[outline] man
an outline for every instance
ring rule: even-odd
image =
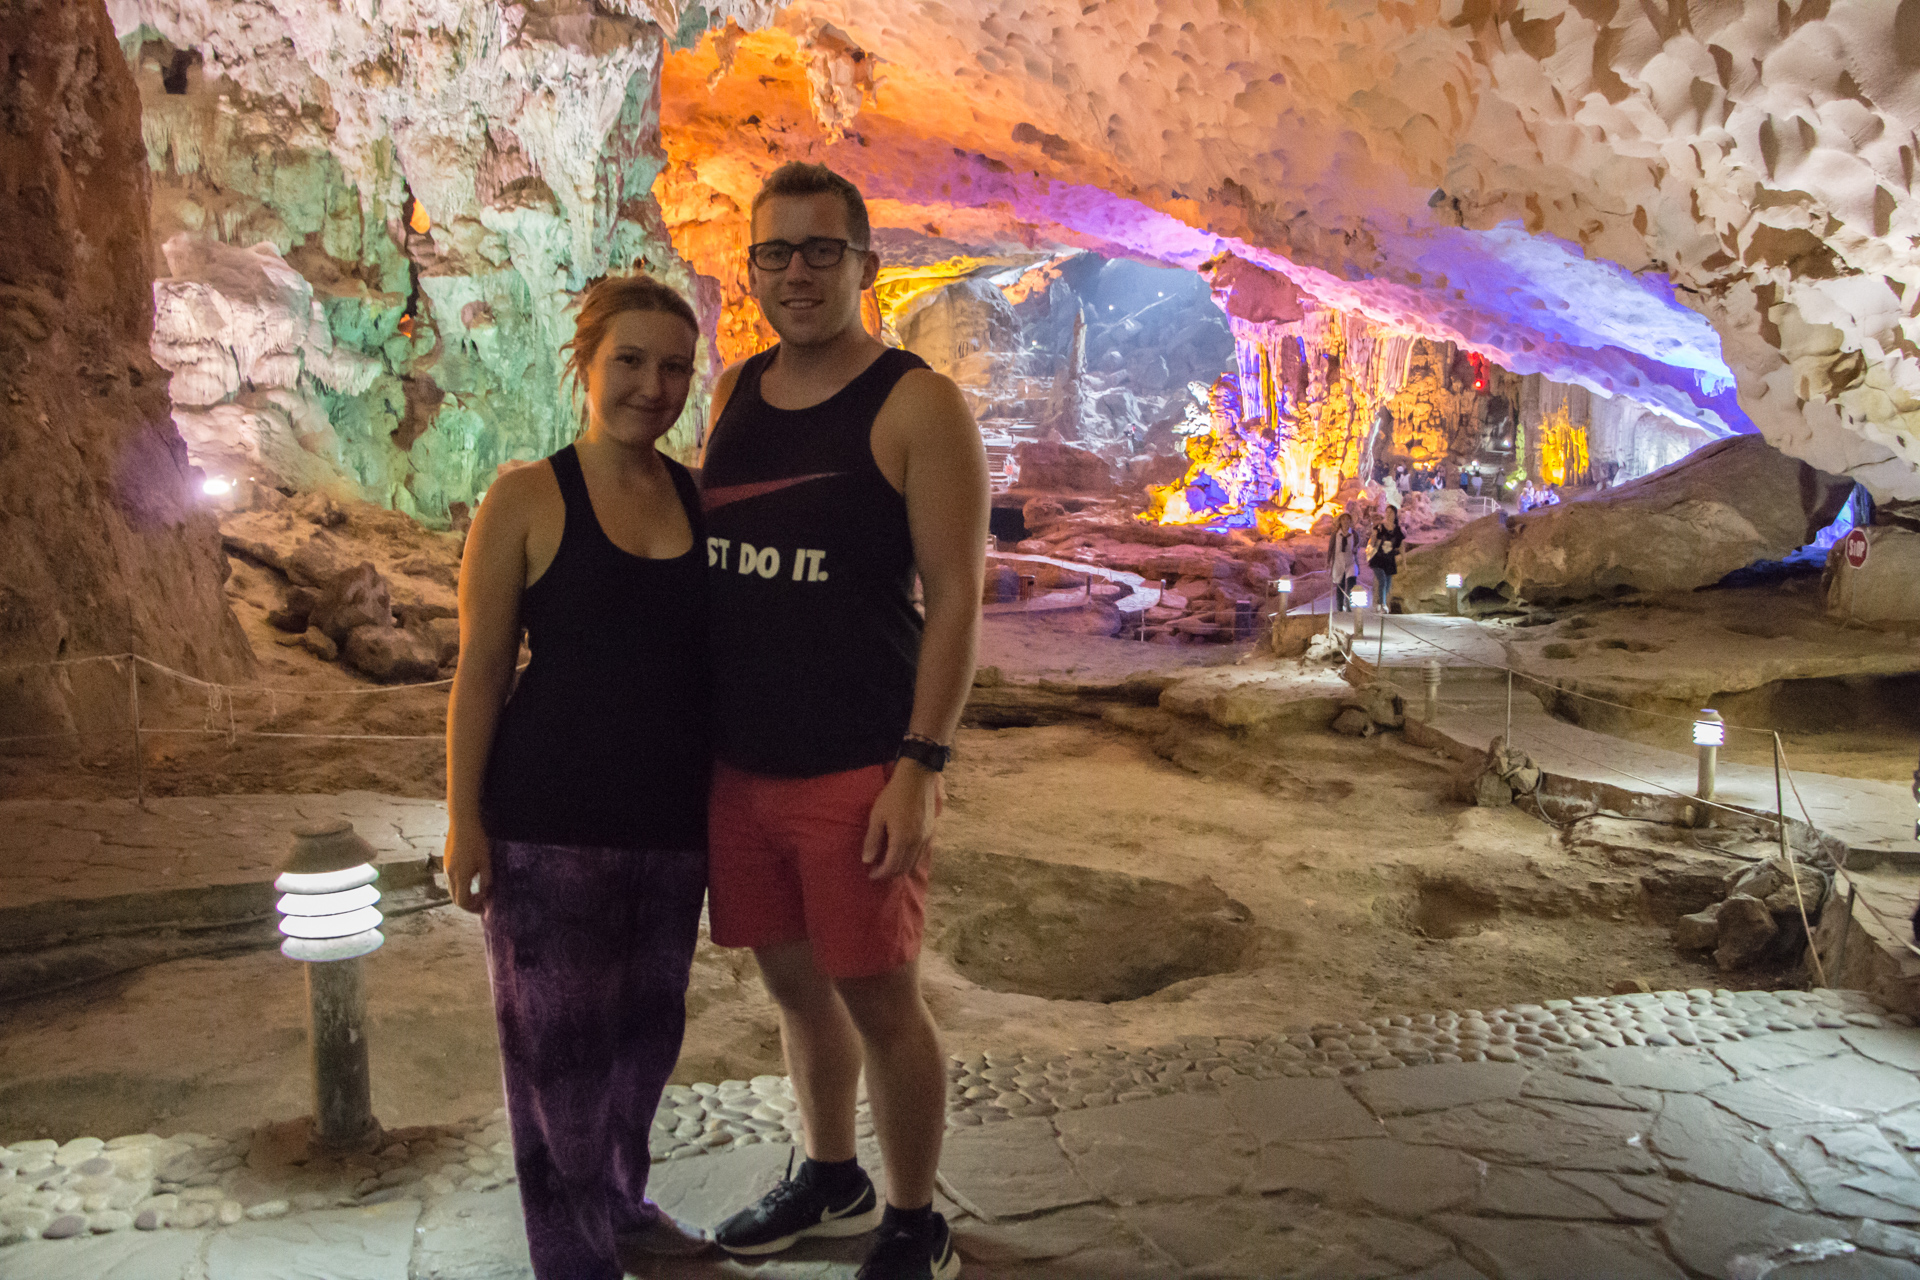
[[[950,1280],[961,1268],[944,1221],[930,1206],[945,1120],[945,1054],[919,988],[918,961],[934,824],[943,802],[941,775],[975,667],[989,500],[984,444],[957,387],[908,352],[888,349],[861,326],[861,296],[879,269],[860,192],[826,167],[793,163],[774,172],[753,204],[749,283],[780,344],[726,371],[718,383],[703,479],[712,592],[716,770],[711,803],[711,935],[719,946],[751,947],[779,1012],[784,1050],[805,1126],[805,1160],[798,1173],[718,1228],[722,1247],[747,1256],[778,1252],[805,1235],[847,1236],[879,1227],[862,1280]],[[855,1098],[863,1063],[886,1179],[885,1213],[855,1156]],[[916,569],[924,597],[924,624],[912,601]]]

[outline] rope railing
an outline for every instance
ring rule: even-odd
[[[236,685],[202,679],[132,651],[35,662],[0,664],[0,674],[37,670],[47,671],[103,663],[125,670],[128,678],[128,724],[134,760],[136,805],[145,807],[145,739],[157,735],[225,738],[231,745],[241,738],[343,742],[442,742],[445,734],[324,733],[246,728],[239,725],[234,708],[237,695],[270,699],[269,722],[279,718],[278,700],[409,693],[429,689],[445,689],[453,683],[451,677],[418,683],[343,689],[300,689],[255,685]],[[141,712],[137,672],[142,667],[182,685],[207,691],[208,697],[204,723],[198,728],[146,724]],[[0,735],[0,745],[81,739],[92,735],[78,728],[47,733]],[[227,721],[223,727],[212,722],[223,711]]]
[[[1508,678],[1507,744],[1513,745],[1511,710],[1511,681],[1517,677],[1562,694],[1640,714],[1682,723],[1693,723],[1692,718],[1651,711],[1591,695],[1532,675],[1506,663],[1489,663],[1422,635],[1390,614],[1377,615],[1383,627],[1389,621],[1410,638],[1460,660],[1465,665],[1477,669],[1504,672]],[[1695,804],[1748,818],[1770,819],[1779,829],[1781,853],[1791,867],[1798,859],[1788,839],[1788,823],[1783,796],[1778,796],[1775,814],[1727,805],[1665,784],[1570,748],[1564,743],[1555,743],[1555,750],[1582,762]],[[1779,731],[1726,723],[1726,730],[1767,735],[1772,742],[1776,767],[1776,790],[1782,781],[1792,790],[1806,827],[1817,834],[1820,830],[1800,793]],[[1920,957],[1920,945],[1867,899],[1857,899],[1908,952]],[[1797,903],[1818,978],[1825,984],[1824,965],[1812,941],[1812,929],[1797,875],[1793,879]],[[1841,850],[1833,859],[1836,871],[1847,871],[1847,850],[1844,841],[1836,841]]]

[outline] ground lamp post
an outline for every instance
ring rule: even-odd
[[[1280,652],[1284,619],[1289,615],[1293,583],[1290,576],[1274,579],[1273,584],[1278,600],[1278,605],[1273,616],[1272,629],[1273,647],[1276,655]]]
[[[1463,574],[1451,573],[1445,576],[1445,584],[1449,594],[1452,615],[1458,616],[1460,612],[1460,593],[1463,587]]]
[[[1354,616],[1354,625],[1353,637],[1356,642],[1363,637],[1363,611],[1367,609],[1369,602],[1368,592],[1361,588],[1355,588],[1350,593],[1350,607]]]
[[[372,847],[343,819],[296,826],[291,853],[276,882],[283,955],[305,962],[311,1010],[311,1041],[315,1110],[314,1142],[319,1148],[336,1151],[365,1148],[377,1140],[380,1130],[371,1109],[368,1049],[364,1031],[365,993],[360,958],[384,945]]]
[[[1693,740],[1698,749],[1698,773],[1697,798],[1704,802],[1714,799],[1716,787],[1717,750],[1724,742],[1725,726],[1721,715],[1714,709],[1706,709],[1701,711],[1693,726]]]

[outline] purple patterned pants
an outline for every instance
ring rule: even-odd
[[[614,1239],[647,1224],[648,1134],[657,1105],[679,1055],[685,1024],[685,996],[706,882],[705,851],[636,851],[494,840],[492,844],[492,888],[483,917],[503,1068],[506,1101],[533,1269],[539,1280],[620,1280]]]

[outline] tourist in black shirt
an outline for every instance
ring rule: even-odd
[[[709,1242],[645,1199],[649,1127],[682,1044],[687,986],[706,881],[706,794],[709,770],[705,543],[697,493],[687,470],[655,448],[682,412],[693,377],[698,327],[690,306],[666,286],[641,277],[597,281],[581,299],[569,364],[586,397],[586,427],[576,442],[544,461],[502,475],[488,492],[466,539],[460,582],[461,653],[448,713],[448,880],[457,905],[483,914],[514,1154],[534,1272],[538,1280],[620,1280],[624,1258],[703,1251]],[[533,656],[516,686],[512,677],[524,630]]]

